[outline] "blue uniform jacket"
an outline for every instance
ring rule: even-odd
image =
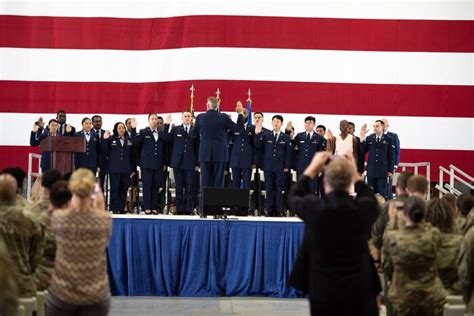
[[[230,140],[232,143],[232,147],[230,157],[230,167],[234,168],[251,169],[252,164],[256,164],[255,149],[254,145],[255,127],[254,125],[248,125],[247,127],[240,130],[230,131]]]
[[[393,141],[393,145],[395,146],[395,158],[394,165],[398,165],[400,162],[400,143],[398,135],[395,133],[388,131],[386,134],[392,137]]]
[[[171,138],[171,134],[169,132],[169,124],[165,124],[162,130],[158,131],[158,139],[156,142],[150,127],[141,130],[137,136],[136,134],[136,142],[140,147],[140,164],[141,168],[156,169],[162,169],[165,162],[165,143],[169,142]],[[134,133],[135,129],[132,129],[132,143],[134,140]]]
[[[97,169],[98,163],[98,158],[100,154],[101,149],[100,144],[100,140],[98,134],[92,130],[90,133],[90,139],[88,143],[86,140],[86,152],[82,153],[75,153],[75,168],[87,168],[93,170]],[[84,131],[79,131],[73,136],[86,138]]]
[[[39,146],[41,141],[46,138],[50,136],[51,136],[49,130],[40,128],[36,133],[32,131],[31,130],[30,139],[30,146]],[[43,171],[45,171],[51,169],[52,160],[51,156],[51,152],[47,151],[41,153],[41,162],[40,166]]]
[[[198,164],[197,157],[198,159],[198,145],[196,136],[192,129],[196,128],[192,125],[188,132],[189,133],[185,133],[184,125],[180,125],[173,128],[171,132],[171,150],[170,165],[172,168],[187,169],[194,169]]]
[[[244,120],[243,115],[239,114],[237,123],[233,122],[227,114],[221,113],[215,110],[209,110],[205,113],[202,113],[197,116],[195,126],[196,128],[194,132],[200,137],[199,154],[199,162],[228,162],[228,130],[234,131],[243,129],[244,125]]]
[[[279,172],[283,172],[283,168],[291,169],[291,154],[292,150],[290,137],[283,132],[280,132],[279,137],[275,143],[272,130],[267,132],[263,132],[255,135],[255,144],[256,148],[263,149],[263,170],[266,171]]]
[[[101,144],[103,156],[107,157],[107,164],[106,168],[108,173],[123,173],[127,174],[133,172],[132,165],[132,155],[133,145],[132,138],[131,139],[126,133],[124,139],[124,144],[122,147],[119,136],[111,136],[107,139],[103,139]]]
[[[296,135],[293,141],[293,147],[296,152],[296,157],[295,170],[300,172],[304,171],[311,161],[313,157],[317,151],[322,151],[326,150],[326,139],[322,137],[314,131],[310,140],[306,140],[306,132],[303,132]]]
[[[364,141],[360,143],[361,148],[361,152],[364,154],[368,152],[367,173],[367,177],[386,177],[388,172],[393,172],[395,159],[395,147],[393,143],[393,139],[389,136],[385,134],[382,135],[379,144],[377,144],[375,134],[370,134]]]

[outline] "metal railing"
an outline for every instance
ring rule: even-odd
[[[463,193],[454,187],[456,181],[462,184],[472,191],[474,188],[474,178],[462,170],[452,164],[449,166],[449,170],[441,166],[439,168],[439,183],[435,186],[439,191],[439,197],[441,198],[444,194],[451,193],[459,196]],[[444,184],[444,179],[445,175],[449,175],[449,182]]]
[[[417,175],[419,174],[419,168],[426,168],[426,177],[428,181],[429,184],[431,179],[430,176],[430,162],[419,162],[415,163],[399,163],[398,167],[403,169],[401,170],[406,172],[407,168],[413,168],[414,174]],[[428,183],[428,190],[427,198],[429,201],[431,195],[429,185]]]
[[[33,178],[38,178],[41,174],[41,167],[40,169],[41,161],[41,154],[29,153],[28,156],[28,164],[27,185],[27,199],[30,199],[31,190],[33,181],[32,183]],[[38,159],[38,172],[33,172],[33,161],[34,159]]]

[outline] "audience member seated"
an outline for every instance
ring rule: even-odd
[[[4,243],[2,238],[0,238],[0,315],[16,315],[18,303],[18,288],[17,281],[15,278],[15,273],[12,273],[12,271],[16,271],[16,267],[11,257],[9,252]]]
[[[106,249],[110,238],[112,222],[110,214],[106,212],[103,194],[96,184],[94,176],[90,170],[80,168],[72,174],[69,185],[72,196],[70,207],[66,209],[56,209],[52,215],[52,230],[55,235],[57,248],[54,269],[51,284],[48,290],[47,309],[47,315],[51,316],[60,315],[107,315],[110,307],[110,293],[107,269]]]
[[[426,222],[439,229],[441,233],[441,246],[438,251],[437,259],[439,276],[445,288],[450,295],[458,295],[460,292],[458,281],[457,268],[457,261],[463,237],[460,235],[454,233],[454,213],[452,209],[452,204],[448,200],[435,198],[428,201],[427,212],[425,218]]]
[[[44,235],[43,231],[38,223],[24,213],[22,206],[16,204],[16,194],[17,188],[16,181],[10,174],[2,174],[0,177],[0,236],[4,241],[12,259],[18,271],[12,271],[16,276],[19,288],[19,298],[35,297],[37,289],[35,282],[35,274],[37,266],[43,252]]]
[[[464,193],[456,201],[459,211],[459,215],[456,219],[456,232],[462,235],[465,235],[470,226],[474,224],[474,196],[468,193]]]
[[[459,280],[460,285],[463,299],[467,306],[467,311],[470,315],[474,314],[474,226],[471,226],[466,232],[460,254],[458,270]]]
[[[54,265],[54,260],[56,249],[56,245],[55,238],[51,230],[51,213],[49,209],[50,199],[50,191],[53,185],[61,179],[61,174],[58,170],[51,169],[43,173],[41,182],[42,184],[42,191],[43,195],[40,200],[36,202],[30,207],[26,209],[25,213],[32,218],[39,224],[40,224],[43,230],[45,239],[44,250],[36,270],[36,282],[38,291],[42,291],[47,290],[51,278]]]
[[[24,170],[18,167],[14,167],[16,168],[5,168],[1,173],[5,174],[9,174],[13,176],[16,180],[17,184],[17,199],[16,203],[19,205],[23,206],[27,206],[29,203],[27,199],[26,199],[22,196],[23,190],[23,184],[26,174]]]
[[[397,203],[389,203],[389,224],[386,231],[382,250],[383,254],[383,266],[388,282],[388,296],[396,316],[421,315],[441,316],[443,312],[443,306],[446,301],[446,292],[439,278],[437,264],[438,255],[442,240],[441,235],[438,229],[423,223],[423,219],[426,212],[426,202],[418,196],[411,196],[404,201],[403,214],[397,215]],[[402,228],[397,229],[397,216],[403,217],[405,223]]]

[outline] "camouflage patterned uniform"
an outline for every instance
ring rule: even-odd
[[[459,281],[464,300],[467,305],[467,309],[469,313],[474,313],[474,226],[472,226],[467,232],[465,236],[463,244],[461,248],[459,259],[458,268]]]
[[[36,282],[38,291],[42,291],[47,290],[51,279],[54,268],[54,263],[56,251],[56,241],[54,235],[51,230],[51,213],[48,209],[49,205],[49,198],[43,196],[40,200],[27,209],[25,213],[30,216],[41,225],[45,236],[45,242],[43,255],[40,260],[36,272]]]
[[[382,248],[384,233],[386,228],[389,221],[388,210],[388,206],[390,201],[386,201],[381,207],[379,215],[377,219],[374,223],[372,227],[372,239],[376,248],[380,249]],[[408,196],[403,194],[397,197],[394,201],[399,201],[404,202]]]
[[[396,316],[411,315],[442,315],[443,311],[443,306],[446,301],[446,292],[437,274],[437,254],[441,244],[441,236],[439,230],[423,223],[396,230],[389,226],[386,231],[386,235],[384,239],[383,251],[384,257],[383,264],[384,270],[390,283],[388,293],[388,298],[392,302]]]
[[[0,206],[0,235],[3,239],[14,263],[17,267],[18,271],[16,278],[19,288],[19,297],[31,297],[36,296],[35,271],[43,252],[44,234],[40,225],[26,215],[25,214],[22,207],[16,204],[2,203]]]
[[[14,275],[11,271],[15,271],[16,268],[3,241],[0,237],[0,315],[16,315],[18,302],[17,303],[18,291],[18,287]]]
[[[456,232],[461,235],[465,235],[471,226],[474,226],[474,211],[471,211],[466,217],[460,216],[455,220]]]
[[[16,204],[18,205],[25,208],[30,206],[31,204],[31,202],[30,202],[22,196],[18,194],[17,193]]]
[[[439,276],[442,282],[444,287],[448,292],[449,295],[460,295],[460,289],[458,279],[457,266],[457,262],[463,238],[464,237],[456,234],[441,234],[442,241],[441,246],[438,251],[437,261],[437,265],[439,270]]]

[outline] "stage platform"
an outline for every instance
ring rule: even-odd
[[[236,296],[301,297],[301,293],[287,287],[287,280],[303,238],[304,224],[297,218],[231,217],[227,220],[207,218],[203,219],[196,216],[150,215],[113,215],[113,229],[108,251],[110,283],[113,295],[127,296],[185,296],[189,297]]]

